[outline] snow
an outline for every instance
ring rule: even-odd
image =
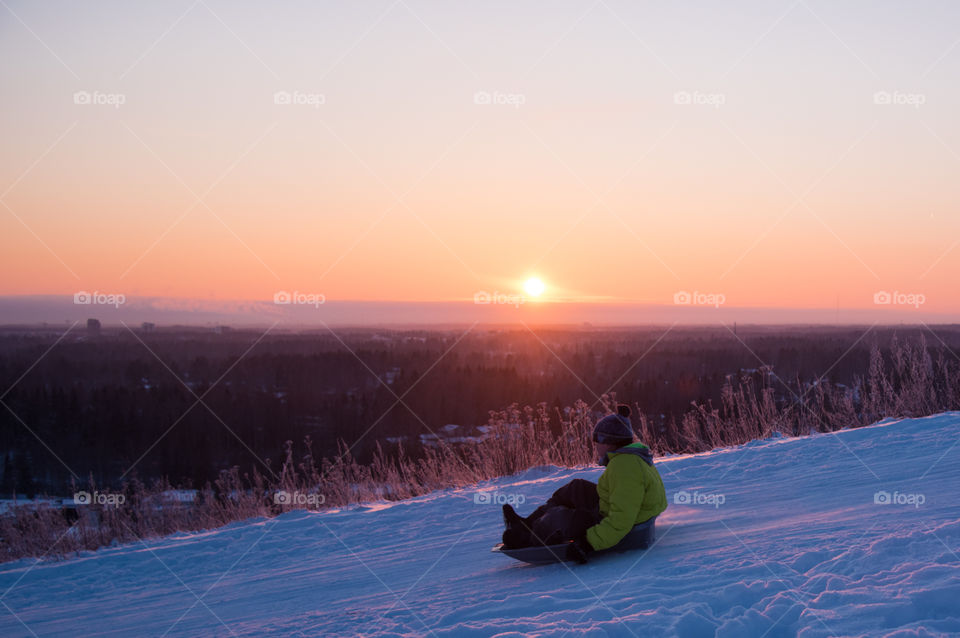
[[[0,566],[0,635],[235,636],[287,635],[452,636],[834,636],[943,636],[960,634],[960,448],[960,412],[801,438],[777,438],[695,455],[673,456],[658,461],[672,504],[658,520],[658,540],[651,550],[597,557],[587,565],[526,566],[489,551],[502,531],[498,506],[475,496],[480,490],[526,501],[519,509],[525,514],[571,477],[598,478],[601,468],[539,468],[468,489],[446,490],[401,502],[381,502],[318,513],[294,512],[269,520],[250,520],[218,529],[109,548],[59,562],[21,561]]]

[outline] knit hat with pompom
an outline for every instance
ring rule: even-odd
[[[592,437],[594,442],[621,446],[633,443],[634,435],[630,418],[631,410],[629,406],[621,404],[617,406],[617,413],[605,416],[596,423]]]

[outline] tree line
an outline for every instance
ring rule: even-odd
[[[847,387],[869,373],[872,349],[888,352],[892,338],[915,339],[926,333],[930,350],[942,354],[960,351],[960,330],[956,327],[805,327],[730,327],[599,329],[585,327],[411,330],[344,329],[267,334],[252,329],[216,332],[185,328],[162,328],[148,332],[106,327],[98,336],[38,329],[0,332],[0,381],[5,392],[0,409],[0,491],[4,494],[64,493],[68,485],[93,479],[100,485],[118,484],[121,480],[165,478],[178,485],[203,485],[228,467],[265,469],[283,457],[285,442],[312,439],[317,458],[338,455],[342,440],[359,463],[370,461],[379,443],[389,453],[396,452],[394,441],[407,437],[406,454],[422,454],[416,437],[454,423],[465,431],[490,422],[492,412],[510,405],[545,405],[559,433],[562,409],[580,398],[600,415],[602,395],[611,393],[640,407],[649,435],[668,446],[689,436],[691,407],[729,404],[730,379],[757,378],[770,402],[786,405],[819,384]]]

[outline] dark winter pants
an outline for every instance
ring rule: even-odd
[[[529,545],[545,545],[561,543],[577,538],[585,533],[588,528],[598,523],[602,518],[599,511],[599,499],[596,483],[582,479],[574,479],[554,492],[548,501],[536,509],[525,521],[530,532]]]

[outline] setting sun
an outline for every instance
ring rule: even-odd
[[[539,297],[545,290],[545,284],[539,278],[533,277],[526,280],[524,285],[524,289],[527,294],[532,297]]]

